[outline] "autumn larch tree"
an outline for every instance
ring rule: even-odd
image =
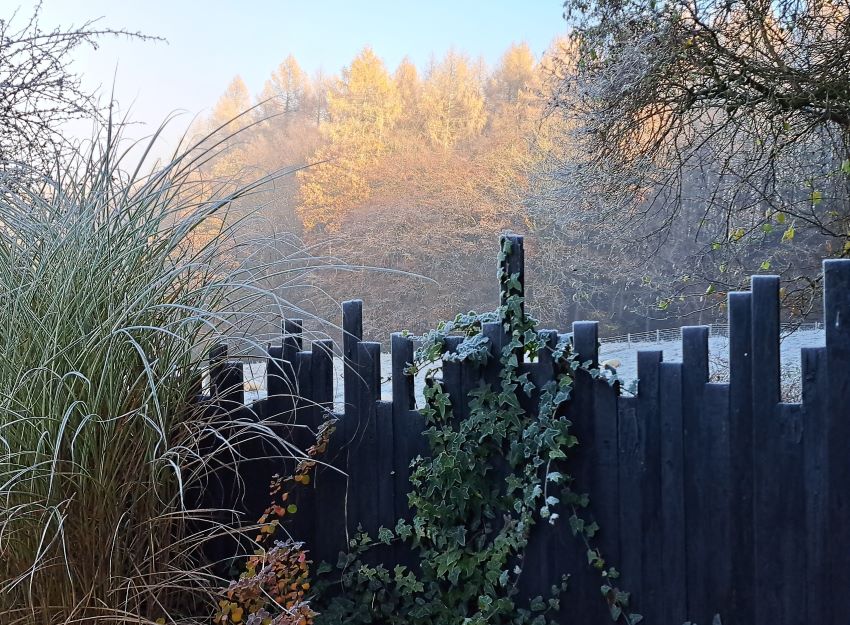
[[[369,170],[389,148],[397,121],[401,115],[401,100],[396,84],[377,55],[367,46],[343,72],[342,76],[328,92],[328,121],[321,127],[327,139],[326,146],[318,150],[311,160],[312,166],[300,173],[302,202],[299,212],[307,229],[320,228],[332,231],[338,227],[346,207],[366,199],[370,191],[368,180]]]

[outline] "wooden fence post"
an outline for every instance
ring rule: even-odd
[[[218,394],[217,388],[220,382],[224,366],[228,358],[228,347],[226,343],[221,342],[214,345],[211,349],[209,355],[210,396],[214,396]]]
[[[662,546],[662,561],[664,565],[661,569],[664,591],[662,601],[662,617],[658,623],[682,623],[687,620],[688,612],[686,541],[687,531],[684,483],[685,463],[683,429],[683,363],[660,362],[661,443],[660,450],[662,489]]]
[[[636,600],[641,613],[648,622],[661,622],[662,575],[657,563],[661,561],[662,553],[662,509],[661,488],[662,484],[661,461],[660,368],[663,357],[662,351],[639,351],[637,355],[638,392],[636,405],[638,427],[643,455],[640,468],[640,524],[642,536],[641,553],[641,582],[642,593]]]
[[[710,589],[706,588],[706,569],[710,560],[709,551],[714,548],[705,542],[708,535],[708,525],[713,521],[706,516],[703,493],[705,478],[712,479],[705,471],[705,447],[711,443],[706,437],[707,433],[702,427],[702,410],[705,386],[708,380],[708,338],[709,328],[705,326],[682,327],[682,343],[683,447],[685,456],[684,471],[686,538],[686,574],[688,582],[688,617],[697,622],[711,622],[711,612],[717,607],[710,604]]]
[[[337,423],[337,429],[330,437],[325,455],[318,458],[320,463],[317,467],[314,484],[316,496],[316,504],[314,520],[316,542],[311,546],[314,562],[328,562],[335,566],[340,551],[344,551],[347,547],[346,508],[345,504],[347,482],[345,460],[346,450],[343,443],[342,423]],[[313,341],[312,350],[312,383],[313,399],[322,415],[322,421],[329,418],[334,418],[334,371],[333,366],[334,344],[332,340]]]
[[[755,622],[754,608],[753,511],[753,432],[752,318],[752,295],[748,292],[733,292],[728,295],[729,338],[730,446],[730,471],[732,476],[730,496],[731,513],[734,518],[730,546],[733,577],[731,586],[730,625],[747,625]]]
[[[360,525],[372,538],[377,535],[380,513],[378,455],[381,451],[378,447],[376,404],[380,396],[380,343],[362,342],[357,345],[357,377],[359,389],[356,414],[358,419],[354,424],[354,437],[349,443],[349,460],[348,469],[349,533],[356,531]]]
[[[593,493],[597,491],[600,480],[595,439],[596,424],[594,420],[594,381],[586,371],[578,370],[575,375],[573,394],[568,414],[573,424],[572,429],[579,443],[570,462],[569,469],[575,480],[575,485],[579,492],[586,493],[590,496],[589,520],[594,519],[595,501]],[[599,593],[599,584],[588,575],[579,573],[571,578],[569,595],[572,599],[569,612],[576,622],[591,622],[600,615],[594,607],[580,598]],[[598,364],[598,323],[581,321],[573,323],[573,346],[579,361]],[[563,528],[570,545],[565,552],[575,574],[578,567],[586,566],[587,558],[584,547],[580,540],[568,534],[569,528]]]
[[[829,537],[831,600],[831,625],[846,625],[850,620],[850,604],[845,597],[850,585],[850,493],[850,409],[850,320],[850,260],[826,260],[824,264],[824,322],[826,333],[826,366],[829,388],[826,433],[829,446],[828,465],[829,476],[827,533]]]
[[[753,470],[755,594],[755,622],[759,625],[778,623],[800,623],[805,621],[805,584],[787,584],[805,569],[804,540],[800,540],[805,520],[805,497],[802,483],[803,465],[801,438],[802,425],[798,406],[781,405],[780,354],[779,278],[775,276],[754,276],[752,280],[752,335],[753,433]]]

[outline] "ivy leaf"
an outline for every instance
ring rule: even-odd
[[[762,270],[766,270],[764,271],[770,270],[771,266],[770,260],[766,260],[761,263],[760,268]]]
[[[787,228],[783,234],[782,239],[783,242],[789,242],[793,240],[795,235],[795,229],[793,225]]]
[[[811,201],[813,206],[817,206],[821,203],[823,199],[823,195],[822,191],[818,190],[813,190],[811,197]]]

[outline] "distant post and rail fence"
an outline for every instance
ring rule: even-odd
[[[614,336],[600,337],[600,344],[625,343],[629,345],[636,344],[664,343],[672,341],[678,341],[682,339],[684,328],[659,329]],[[788,335],[795,332],[820,331],[824,329],[823,323],[819,322],[791,324],[780,324],[780,335]],[[713,323],[705,326],[709,328],[709,337],[721,337],[728,338],[730,334],[730,324]]]
[[[850,621],[850,260],[824,261],[824,347],[802,348],[802,403],[780,402],[780,320],[778,276],[753,276],[751,291],[728,294],[729,383],[709,383],[708,326],[681,327],[682,362],[663,362],[661,350],[639,351],[637,395],[621,396],[615,388],[580,371],[567,411],[580,444],[569,464],[577,489],[590,494],[590,513],[600,526],[599,540],[608,560],[621,571],[620,586],[632,593],[632,605],[648,625],[680,625],[687,621],[708,625],[718,613],[724,625],[848,625]],[[334,413],[333,341],[315,341],[306,350],[299,320],[285,320],[281,344],[268,349],[267,376],[268,397],[241,409],[292,428],[294,443],[303,444],[328,413],[340,420],[325,461],[310,486],[301,490],[292,533],[308,544],[313,559],[334,562],[358,526],[375,536],[380,526],[394,527],[397,519],[412,516],[407,504],[410,459],[429,452],[421,433],[425,424],[414,403],[414,380],[405,370],[414,357],[415,337],[392,334],[392,401],[381,401],[380,343],[362,341],[362,302],[343,303],[344,412]],[[523,572],[523,592],[543,593],[565,573],[571,576],[562,622],[589,625],[611,623],[599,592],[598,573],[589,571],[585,554],[565,525],[535,527]],[[225,347],[211,357],[211,405],[231,407],[244,405],[242,362],[228,360]],[[474,363],[443,363],[443,384],[453,398],[465,398],[487,373]],[[571,336],[581,360],[597,361],[599,340],[596,322],[574,322]],[[244,501],[249,513],[261,511],[270,466],[283,462],[272,459],[241,476],[254,489]],[[523,367],[540,385],[556,375],[549,346]],[[504,335],[500,322],[484,325],[496,363]],[[521,252],[522,238],[511,235]]]

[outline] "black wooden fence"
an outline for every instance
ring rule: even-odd
[[[824,318],[826,346],[802,349],[802,404],[780,402],[780,348],[779,279],[774,276],[754,276],[751,291],[728,294],[730,383],[708,382],[708,326],[682,328],[683,362],[663,362],[661,351],[638,352],[638,395],[624,397],[606,383],[580,371],[568,411],[580,444],[571,461],[577,488],[591,494],[590,512],[601,528],[598,535],[604,556],[623,573],[619,585],[632,593],[632,604],[648,624],[679,625],[687,621],[708,625],[718,613],[724,625],[850,625],[850,260],[824,261]],[[409,514],[407,498],[410,459],[428,452],[422,438],[423,420],[415,409],[413,379],[404,372],[413,355],[414,338],[392,334],[392,401],[380,400],[380,343],[362,341],[362,302],[343,303],[344,408],[327,459],[336,469],[321,467],[310,488],[302,489],[292,532],[309,544],[314,559],[334,562],[358,524],[373,535]],[[333,342],[317,340],[305,352],[299,320],[286,320],[281,345],[268,349],[268,397],[252,405],[254,414],[314,429],[333,407]],[[584,550],[565,525],[541,524],[534,530],[523,574],[528,591],[547,588],[564,573],[572,574],[563,623],[598,624],[611,622],[600,595],[598,574],[589,571]],[[228,360],[224,347],[212,355],[211,374],[220,404],[236,406],[243,404],[242,363]],[[443,383],[453,397],[464,397],[486,373],[474,364],[444,363]],[[581,360],[597,361],[597,323],[574,322],[571,335]],[[264,491],[269,473],[257,469],[247,482],[255,488],[246,505],[255,512],[265,506]],[[537,361],[521,365],[540,383],[554,376],[550,352],[542,350]],[[484,327],[496,356],[504,339],[500,323]],[[522,271],[522,238],[514,238],[513,269]],[[308,429],[295,427],[292,436],[302,446],[311,438]]]

